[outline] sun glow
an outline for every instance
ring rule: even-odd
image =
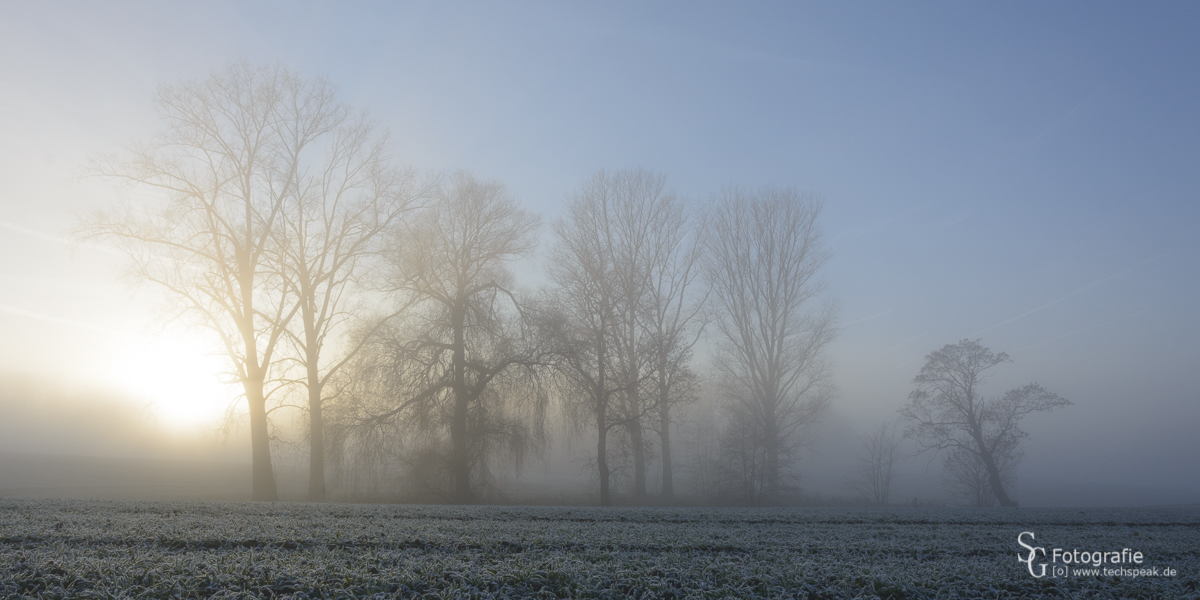
[[[237,385],[222,383],[219,374],[228,370],[227,359],[210,351],[208,346],[200,336],[179,335],[142,338],[130,343],[119,358],[113,372],[117,385],[146,404],[158,424],[174,430],[217,426],[240,391]]]

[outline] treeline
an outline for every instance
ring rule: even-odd
[[[833,305],[823,302],[819,271],[827,256],[817,227],[820,203],[791,189],[729,187],[700,209],[669,191],[664,176],[647,170],[600,171],[573,191],[546,244],[539,244],[540,218],[523,210],[502,184],[465,174],[426,177],[391,164],[384,130],[366,115],[339,103],[328,81],[303,78],[281,66],[257,67],[242,63],[202,80],[162,87],[155,101],[164,123],[158,137],[94,164],[94,172],[151,191],[144,201],[94,215],[81,226],[82,235],[110,240],[125,252],[134,275],[169,292],[180,317],[213,331],[228,355],[247,402],[251,430],[254,499],[278,498],[271,453],[271,420],[279,410],[302,410],[306,421],[310,500],[324,500],[330,479],[344,486],[403,486],[435,499],[466,503],[489,499],[498,468],[519,463],[546,448],[549,413],[565,416],[571,434],[586,439],[602,505],[621,493],[636,502],[679,495],[678,412],[704,395],[717,416],[692,430],[688,491],[744,503],[779,502],[795,491],[792,466],[805,432],[830,401],[830,375],[822,350],[835,335]],[[545,286],[519,290],[513,269],[528,268],[540,247],[547,247]],[[713,359],[698,366],[695,351],[703,342]]]

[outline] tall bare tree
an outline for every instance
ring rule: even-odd
[[[646,333],[654,402],[657,410],[661,472],[661,495],[670,499],[674,494],[674,480],[671,439],[672,407],[693,398],[698,392],[698,381],[688,364],[705,325],[707,315],[703,312],[708,289],[700,289],[700,262],[703,246],[699,241],[700,227],[697,219],[689,218],[685,202],[677,196],[661,192],[664,181],[663,177],[642,173],[642,177],[653,180],[657,191],[646,205],[644,222],[648,249],[644,272],[647,278],[640,317]]]
[[[360,335],[340,352],[331,352],[330,340],[346,334],[355,320],[354,285],[361,276],[360,267],[378,252],[381,233],[389,229],[428,190],[417,190],[411,173],[388,166],[385,137],[365,115],[343,114],[339,126],[326,137],[321,162],[310,166],[298,176],[298,184],[285,201],[277,231],[278,263],[286,290],[299,305],[295,326],[288,330],[307,397],[310,448],[309,501],[325,500],[325,430],[323,406],[329,383],[370,338],[370,331]],[[387,319],[376,319],[373,328],[381,327]]]
[[[135,275],[164,289],[178,302],[177,308],[212,330],[223,343],[250,409],[253,467],[253,498],[264,501],[278,498],[271,461],[267,403],[271,394],[268,384],[287,325],[299,307],[281,280],[275,241],[288,200],[298,197],[307,166],[322,161],[319,141],[343,125],[348,111],[335,101],[333,87],[323,79],[307,80],[281,66],[254,67],[242,61],[204,80],[160,87],[155,101],[166,127],[157,137],[120,155],[95,163],[95,173],[158,192],[153,203],[99,213],[83,221],[82,235],[110,239],[128,254]]]
[[[473,444],[487,438],[485,430],[498,423],[488,420],[488,402],[495,407],[497,379],[515,367],[533,367],[541,363],[534,348],[529,348],[522,318],[509,312],[520,307],[514,294],[511,262],[527,255],[535,248],[539,219],[521,210],[500,183],[479,181],[461,172],[440,190],[434,204],[417,218],[405,221],[388,255],[394,267],[393,288],[406,296],[422,311],[423,333],[409,345],[409,357],[423,362],[437,375],[429,377],[430,386],[413,396],[435,401],[446,400],[451,446],[448,466],[453,480],[453,500],[471,503],[475,498],[471,477],[473,466],[479,467],[480,452],[472,452]],[[526,438],[522,423],[512,422],[502,435]]]
[[[628,448],[633,465],[633,497],[641,501],[647,494],[648,450],[645,421],[654,408],[648,388],[653,357],[649,349],[651,341],[645,323],[653,253],[652,224],[664,198],[665,179],[660,175],[637,169],[608,173],[600,170],[585,187],[584,196],[603,197],[606,240],[612,259],[612,281],[618,293],[615,307],[618,317],[613,323],[614,373],[620,380],[621,391],[616,395],[619,422],[628,438]]]
[[[592,178],[566,208],[566,214],[553,224],[557,242],[552,252],[548,274],[557,288],[546,304],[555,308],[542,322],[555,346],[556,363],[569,385],[570,391],[580,394],[583,402],[568,402],[567,409],[577,424],[589,419],[597,430],[596,462],[602,506],[612,502],[608,441],[610,431],[618,422],[612,406],[614,395],[624,389],[614,373],[615,353],[615,332],[621,317],[621,288],[615,275],[614,234],[609,217],[610,206],[613,201],[602,178]]]
[[[800,432],[818,418],[829,401],[830,376],[821,350],[835,337],[833,305],[814,306],[823,288],[816,275],[828,256],[821,247],[817,219],[821,207],[813,198],[802,196],[793,189],[765,188],[753,191],[730,187],[719,194],[707,231],[706,276],[712,287],[711,297],[718,313],[716,324],[720,339],[718,364],[729,401],[740,405],[732,412],[742,420],[738,430],[756,437],[763,449],[762,498],[770,502],[782,491],[784,460],[801,444]]]
[[[609,502],[608,433],[614,425],[626,434],[633,470],[634,498],[646,496],[648,456],[647,429],[658,429],[663,467],[663,491],[668,496],[673,493],[670,444],[670,406],[691,394],[694,381],[686,364],[698,336],[702,302],[695,294],[699,250],[682,200],[665,190],[665,176],[641,169],[596,173],[574,196],[565,217],[555,225],[559,241],[552,258],[551,275],[570,323],[561,330],[578,336],[570,370],[589,399],[587,418],[598,426],[597,464],[600,472],[602,502]],[[658,413],[658,425],[646,427],[649,415]]]
[[[1005,491],[1005,471],[1019,456],[1019,442],[1029,435],[1018,427],[1022,419],[1030,414],[1068,406],[1071,402],[1034,384],[1011,390],[999,398],[986,399],[980,389],[991,369],[1010,360],[1006,353],[995,354],[976,340],[965,339],[956,344],[949,344],[927,355],[925,365],[913,381],[916,387],[899,413],[909,424],[905,433],[927,449],[958,449],[971,455],[986,469],[991,491],[1002,506],[1011,507],[1018,506]]]

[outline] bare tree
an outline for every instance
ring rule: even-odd
[[[771,500],[782,491],[783,460],[802,443],[801,430],[815,422],[828,404],[831,391],[829,372],[821,351],[835,335],[833,306],[813,307],[822,289],[816,274],[828,256],[821,247],[816,220],[821,209],[817,202],[790,189],[765,188],[753,192],[731,187],[719,195],[707,231],[706,276],[712,287],[711,297],[717,310],[719,368],[723,376],[726,397],[735,405],[730,413],[745,422],[735,430],[756,437],[764,450],[760,499]]]
[[[429,386],[400,405],[410,405],[415,397],[445,403],[451,446],[448,463],[453,483],[453,499],[468,503],[475,499],[471,478],[473,467],[484,468],[479,458],[485,449],[481,444],[493,433],[509,439],[530,439],[520,422],[498,422],[497,385],[511,367],[532,367],[541,363],[534,349],[529,347],[523,319],[505,311],[520,308],[514,295],[511,262],[528,254],[536,245],[538,218],[521,210],[500,183],[479,181],[460,172],[440,191],[434,205],[415,219],[405,222],[388,255],[394,267],[393,288],[422,310],[423,334],[408,345],[407,358],[424,364],[430,371]]]
[[[597,431],[596,463],[599,480],[601,505],[612,503],[608,440],[609,432],[617,423],[611,407],[613,396],[624,389],[613,373],[615,360],[614,337],[620,319],[621,289],[615,274],[614,233],[608,217],[612,198],[601,180],[593,178],[568,206],[566,215],[554,223],[557,243],[552,251],[549,275],[556,287],[546,305],[556,307],[542,321],[549,339],[554,340],[556,363],[568,384],[568,398],[578,395],[582,402],[566,402],[567,412],[576,424],[591,420]]]
[[[1019,428],[1020,421],[1029,414],[1071,405],[1068,401],[1034,383],[1012,390],[1002,396],[989,400],[984,398],[980,389],[992,368],[1010,360],[1006,353],[995,354],[975,340],[965,339],[956,344],[948,345],[926,356],[926,363],[914,380],[916,388],[909,396],[909,403],[901,409],[900,415],[910,423],[905,433],[927,449],[958,449],[976,457],[986,470],[991,491],[1002,506],[1013,507],[1017,504],[1006,493],[1004,468],[1019,459],[1019,442],[1029,435]]]
[[[664,176],[640,169],[596,173],[574,196],[566,216],[555,225],[559,241],[552,258],[551,277],[556,282],[566,322],[559,332],[574,337],[575,357],[563,363],[587,400],[586,418],[598,427],[597,465],[600,472],[602,502],[609,502],[609,429],[620,426],[633,466],[633,495],[640,499],[646,495],[649,444],[645,438],[646,429],[658,429],[663,469],[663,494],[673,494],[670,439],[671,406],[692,396],[694,380],[686,365],[699,335],[702,300],[694,294],[700,246],[695,243],[683,201],[666,191]],[[657,425],[647,427],[647,417],[657,412]]]
[[[278,496],[271,462],[268,417],[269,381],[287,325],[299,307],[280,278],[276,241],[288,200],[298,198],[307,165],[322,161],[318,142],[344,124],[348,110],[335,101],[333,87],[323,79],[306,80],[281,66],[253,67],[243,62],[235,64],[205,80],[160,87],[155,101],[166,129],[149,143],[130,148],[126,155],[95,163],[95,173],[159,192],[163,205],[129,206],[92,216],[81,225],[82,235],[113,240],[130,259],[135,275],[166,290],[178,303],[178,313],[191,316],[215,333],[223,343],[248,404],[251,427],[253,466],[253,499],[274,500]]]
[[[307,396],[310,447],[309,500],[325,500],[325,439],[323,407],[328,384],[370,338],[370,332],[358,336],[356,341],[330,357],[330,341],[354,322],[354,288],[364,262],[376,254],[381,233],[393,225],[426,191],[416,191],[411,173],[388,167],[385,149],[386,137],[362,114],[344,117],[338,128],[329,134],[322,162],[301,173],[294,193],[285,199],[277,235],[281,274],[288,293],[295,298],[299,306],[295,327],[288,330]],[[383,325],[387,319],[376,319],[374,327]]]
[[[662,176],[638,169],[618,171],[610,174],[600,170],[588,183],[582,195],[584,201],[601,198],[606,207],[602,214],[608,250],[612,258],[612,281],[618,293],[614,307],[618,317],[612,324],[614,372],[620,380],[622,390],[616,395],[619,422],[626,435],[633,468],[633,495],[636,500],[644,499],[647,493],[648,449],[645,420],[654,407],[648,400],[646,390],[654,359],[649,349],[651,342],[645,323],[654,249],[652,230],[657,212],[663,203],[665,180]]]
[[[889,500],[895,465],[900,459],[899,445],[900,441],[896,436],[894,423],[884,423],[861,437],[863,446],[857,458],[857,468],[855,486],[863,497],[878,505],[886,505]]]
[[[657,192],[645,208],[648,213],[645,223],[648,245],[646,272],[648,279],[644,295],[642,317],[650,353],[649,367],[658,415],[657,427],[660,440],[660,458],[662,470],[661,495],[666,498],[674,496],[674,484],[671,439],[672,407],[696,397],[698,381],[688,364],[705,325],[706,316],[703,310],[708,290],[698,290],[703,244],[699,243],[700,228],[688,218],[685,203],[674,195]],[[662,177],[658,176],[659,182],[653,187],[662,189]],[[645,178],[655,177],[649,174],[641,174]]]

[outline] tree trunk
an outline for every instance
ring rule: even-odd
[[[669,403],[665,386],[660,377],[660,395],[659,399],[660,425],[660,438],[662,469],[662,483],[661,496],[666,499],[672,499],[674,494],[673,485],[672,460],[669,429],[670,425]]]
[[[765,484],[761,498],[771,502],[776,501],[780,487],[780,472],[778,424],[773,410],[766,410],[763,425],[763,439],[765,459]]]
[[[990,486],[993,494],[1000,503],[1002,507],[1018,507],[1017,503],[1009,497],[1003,487],[1003,483],[997,466],[991,453],[984,451],[980,456],[987,469]]]
[[[604,424],[606,417],[606,411],[602,402],[598,404],[597,415],[597,419],[600,424],[598,428],[597,457],[597,464],[600,482],[600,502],[602,506],[610,506],[612,503],[610,487],[610,473],[607,461],[607,433],[608,429]]]
[[[968,429],[977,447],[977,452],[987,471],[989,483],[993,494],[1003,507],[1017,507],[1017,503],[1011,499],[1003,488],[1003,482],[993,455],[984,440],[983,431],[978,419],[972,413],[968,419]],[[968,392],[969,397],[973,397],[973,392]]]
[[[646,496],[646,484],[647,476],[644,434],[640,420],[640,406],[635,389],[633,393],[633,415],[629,427],[633,449],[634,469],[634,498],[642,501]]]
[[[608,506],[612,504],[610,486],[610,473],[607,461],[607,405],[608,397],[606,393],[605,386],[607,351],[604,335],[606,320],[602,312],[600,319],[600,333],[597,337],[597,373],[595,395],[596,420],[598,427],[597,458],[597,465],[600,482],[600,502],[602,506]]]
[[[468,400],[465,393],[459,394],[456,390],[454,402],[454,408],[451,427],[452,447],[451,465],[454,479],[454,498],[456,503],[471,503],[473,499],[470,482],[470,467],[467,426],[468,408]]]
[[[461,297],[452,310],[451,321],[454,341],[453,352],[453,384],[454,406],[450,431],[452,440],[451,467],[454,480],[453,500],[459,503],[469,503],[473,501],[470,478],[470,465],[468,431],[469,393],[466,382],[465,335],[465,302]]]
[[[324,469],[324,449],[322,399],[322,389],[316,371],[316,364],[314,360],[309,366],[309,405],[310,427],[310,469],[308,499],[315,502],[323,502],[326,498],[326,493]]]
[[[274,501],[279,498],[271,460],[269,434],[267,416],[261,382],[246,381],[244,387],[249,405],[252,448],[252,499],[259,501]]]

